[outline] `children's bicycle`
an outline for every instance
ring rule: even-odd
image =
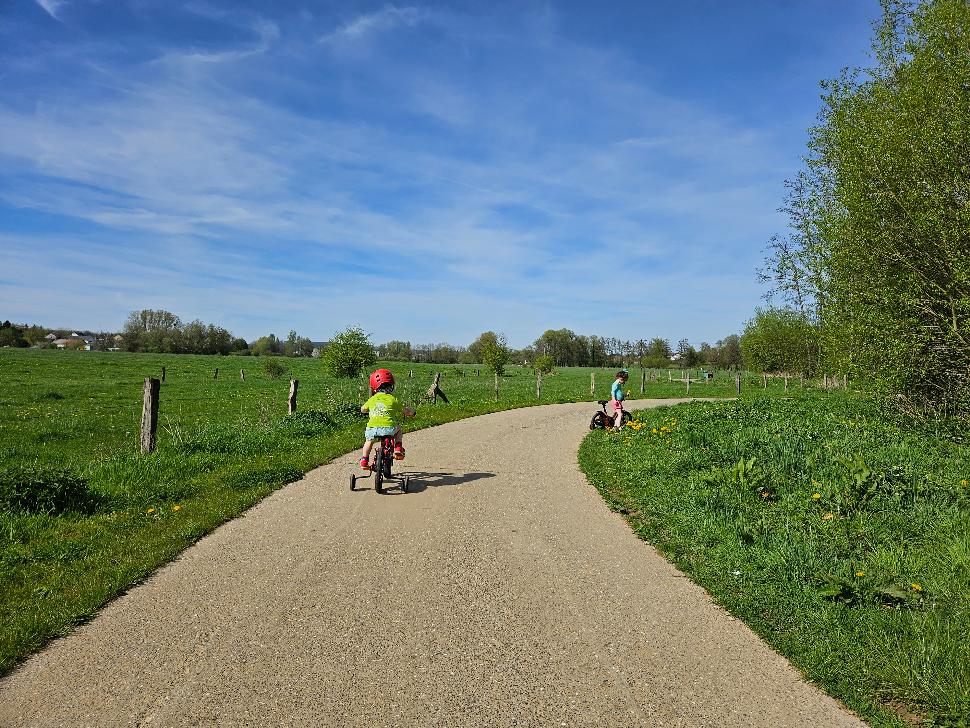
[[[601,406],[601,411],[596,412],[592,418],[589,427],[590,430],[601,429],[605,429],[613,426],[615,421],[614,416],[606,411],[606,406],[611,400],[599,400],[597,401]],[[621,423],[624,425],[632,419],[632,415],[627,411],[623,410],[621,419]]]
[[[404,474],[397,476],[392,475],[392,466],[394,458],[395,435],[387,435],[380,438],[373,448],[371,454],[370,469],[367,475],[359,475],[353,472],[350,477],[350,490],[355,492],[358,479],[369,478],[373,474],[376,493],[384,493],[384,480],[395,481],[404,493],[408,492],[410,475]]]

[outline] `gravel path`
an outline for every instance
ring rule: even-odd
[[[283,489],[204,539],[68,637],[58,640],[0,683],[0,726],[511,726],[864,726],[859,720],[800,678],[795,670],[634,534],[620,517],[609,511],[578,470],[575,454],[595,405],[580,404],[537,407],[478,417],[408,435],[406,469],[416,477],[409,495],[349,491],[348,480],[356,459],[350,454]]]

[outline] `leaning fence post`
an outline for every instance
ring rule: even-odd
[[[763,373],[763,388],[767,390],[767,381],[768,377],[766,373]]]
[[[591,372],[590,394],[591,396],[595,394],[595,372]]]
[[[295,380],[290,380],[290,387],[288,401],[288,414],[293,414],[297,408],[297,393],[299,384],[299,380],[293,379]]]
[[[245,381],[245,373],[244,369],[240,369],[240,377],[241,381]]]
[[[166,380],[166,367],[162,365],[161,370],[161,382],[165,382]]]
[[[787,394],[788,391],[789,383],[789,378],[788,374],[785,374],[784,379],[784,390]]]
[[[495,402],[499,401],[499,375],[496,369],[495,376],[494,390],[495,394]]]
[[[541,371],[537,370],[536,375],[536,396],[537,400],[541,400],[541,395],[542,375]]]
[[[216,367],[214,371],[213,378],[214,380],[219,378],[218,377],[219,369],[217,368]]]
[[[687,376],[686,381],[686,393],[688,397],[690,394],[690,385],[691,381],[689,376]]]
[[[645,390],[646,371],[641,368],[640,394],[644,394]]]
[[[843,378],[843,389],[847,390],[848,384],[848,375],[844,373]]]
[[[737,373],[736,374],[736,390],[738,395],[742,394],[741,393],[741,373],[739,372]]]
[[[155,449],[160,387],[160,380],[153,378],[146,378],[144,383],[143,402],[143,408],[141,424],[141,436],[140,447],[142,455],[150,453]]]

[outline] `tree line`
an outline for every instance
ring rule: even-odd
[[[644,367],[667,367],[673,364],[688,367],[703,365],[722,368],[741,368],[743,364],[739,335],[730,335],[712,345],[704,341],[697,349],[685,339],[680,340],[674,348],[667,339],[658,338],[631,340],[595,336],[579,335],[567,328],[556,330],[547,330],[529,346],[521,349],[509,348],[504,338],[494,332],[485,332],[469,345],[464,347],[441,343],[437,344],[413,345],[408,341],[393,340],[376,346],[377,356],[383,360],[449,364],[459,363],[470,364],[483,363],[482,347],[494,340],[509,350],[508,361],[529,364],[538,357],[549,357],[554,366],[616,367],[633,365]]]
[[[818,124],[810,130],[805,166],[789,184],[785,208],[790,220],[790,234],[772,239],[762,276],[781,305],[758,312],[741,338],[745,355],[765,369],[794,368],[865,376],[878,390],[910,413],[970,418],[970,164],[970,4],[963,0],[924,0],[916,4],[887,0],[873,39],[873,67],[849,71],[822,85],[825,92]]]

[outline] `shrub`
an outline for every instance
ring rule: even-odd
[[[548,374],[552,372],[554,367],[554,361],[552,355],[539,355],[534,358],[533,363],[533,368],[537,371],[543,374]]]
[[[272,379],[276,379],[284,375],[286,370],[282,363],[276,359],[271,358],[264,361],[263,368],[264,372]]]
[[[58,514],[69,511],[92,512],[98,504],[98,498],[88,488],[86,480],[66,470],[25,467],[16,467],[0,471],[0,509],[34,513]]]
[[[333,376],[342,377],[357,377],[364,368],[373,364],[376,360],[376,352],[367,335],[358,327],[352,327],[335,335],[323,351],[321,357],[325,370]]]

